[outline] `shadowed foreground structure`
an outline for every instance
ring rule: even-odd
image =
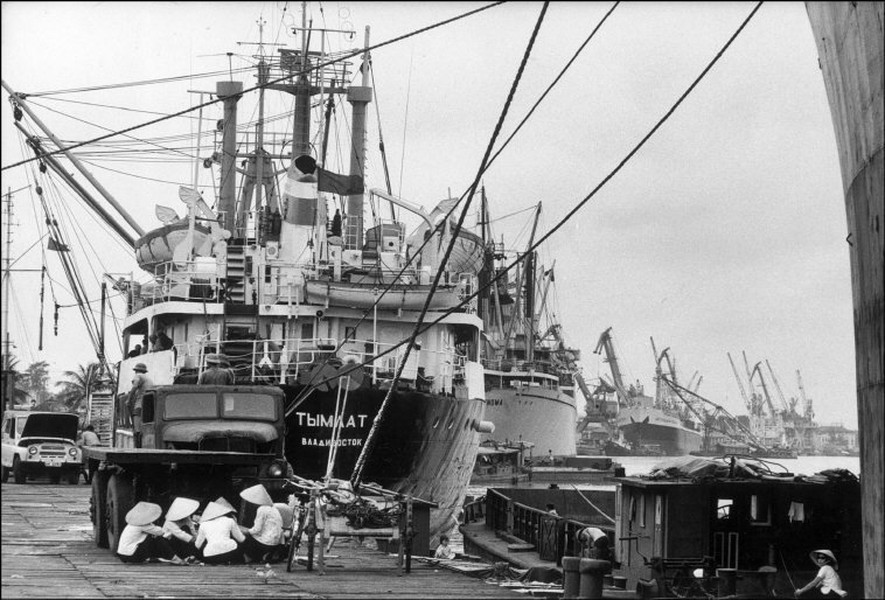
[[[885,338],[883,282],[885,255],[883,208],[885,201],[885,170],[883,166],[883,139],[885,135],[883,120],[883,39],[884,2],[807,2],[806,6],[817,46],[835,131],[845,195],[853,293],[855,331],[858,423],[860,428],[862,499],[864,510],[863,531],[865,598],[885,598],[885,512],[883,495],[885,452],[883,448],[883,425],[885,421],[885,384],[882,380]]]

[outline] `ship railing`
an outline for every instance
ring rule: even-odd
[[[198,376],[206,367],[205,358],[208,353],[224,353],[239,378],[267,384],[295,384],[301,375],[321,364],[331,364],[345,376],[354,365],[364,365],[362,373],[370,376],[373,385],[383,385],[392,381],[404,354],[403,346],[385,355],[373,360],[375,356],[393,348],[397,344],[361,339],[348,340],[339,350],[337,341],[333,338],[272,338],[251,340],[205,340],[175,345],[175,374],[191,373]],[[466,379],[467,358],[456,351],[437,351],[415,348],[411,353],[401,376],[402,385],[437,393],[451,393],[453,383]],[[333,372],[327,371],[323,376],[331,376]]]
[[[488,489],[485,498],[485,527],[494,531],[500,531],[534,545],[541,559],[559,563],[563,556],[581,556],[584,548],[577,534],[586,527],[597,527],[608,535],[611,541],[614,537],[614,529],[610,523],[584,521],[550,514],[547,510],[534,507],[516,501],[495,489]]]

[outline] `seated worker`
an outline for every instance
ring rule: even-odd
[[[227,359],[223,355],[215,354],[208,354],[205,359],[208,367],[199,377],[198,384],[219,385],[235,385],[235,376],[233,371],[225,366]]]
[[[276,562],[282,559],[283,551],[281,544],[283,533],[283,523],[281,514],[274,504],[265,487],[261,484],[257,484],[240,492],[240,497],[246,501],[257,506],[254,522],[251,528],[240,525],[241,530],[246,536],[246,540],[243,545],[243,549],[246,562]]]
[[[445,535],[440,535],[440,544],[437,548],[434,554],[434,558],[439,559],[444,559],[447,560],[456,558],[456,552],[449,546],[449,537]]]
[[[193,515],[199,507],[199,502],[193,499],[181,497],[177,497],[173,501],[166,513],[165,522],[163,526],[164,534],[177,556],[182,557],[188,562],[194,562],[200,554],[195,544],[196,530]]]
[[[202,551],[204,562],[208,564],[225,564],[238,563],[242,561],[242,549],[240,544],[245,541],[245,537],[233,518],[227,515],[236,512],[232,507],[223,505],[217,502],[210,502],[207,506],[202,515],[198,532],[195,542],[195,546]]]
[[[153,523],[163,513],[161,508],[158,504],[140,501],[124,516],[127,523],[120,536],[116,553],[122,562],[129,563],[139,563],[151,560],[157,560],[177,564],[186,564],[181,558],[177,556],[169,543],[164,537],[164,530]]]
[[[842,582],[838,572],[838,562],[833,552],[827,549],[811,551],[810,556],[812,560],[819,569],[814,579],[801,588],[795,590],[794,597],[837,598],[843,598],[848,595],[842,588]]]

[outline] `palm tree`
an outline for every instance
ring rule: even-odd
[[[71,411],[75,412],[82,407],[84,407],[90,392],[102,382],[101,375],[100,363],[94,362],[85,366],[81,365],[74,371],[66,371],[61,375],[67,380],[58,382],[56,386],[61,388],[57,395],[58,399]]]
[[[39,361],[30,364],[20,375],[19,381],[22,381],[22,386],[30,392],[37,403],[39,404],[47,400],[49,396],[48,388],[49,376],[48,368],[49,364],[45,361]]]

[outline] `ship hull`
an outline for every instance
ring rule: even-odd
[[[525,386],[521,388],[510,388],[486,385],[486,410],[485,419],[495,424],[494,433],[482,434],[482,441],[489,440],[516,442],[520,441],[534,444],[533,455],[538,456],[547,455],[548,451],[557,456],[576,456],[576,437],[575,426],[577,418],[577,411],[574,399],[557,388],[551,388],[535,386]]]
[[[370,452],[360,481],[378,483],[383,487],[438,504],[431,512],[431,538],[456,526],[456,516],[461,507],[472,472],[478,447],[477,423],[483,418],[484,401],[467,398],[464,390],[456,387],[454,396],[403,390],[392,394],[376,436],[377,442]],[[297,475],[315,480],[322,479],[327,471],[338,398],[338,389],[323,392],[314,391],[287,416],[286,456]],[[365,387],[348,392],[331,477],[349,480],[387,392],[383,389]],[[285,388],[289,397],[297,398],[302,387]]]
[[[622,410],[617,419],[618,427],[624,439],[634,448],[652,450],[664,455],[673,456],[687,455],[701,449],[703,438],[699,431],[689,429],[682,425],[679,420],[656,409]]]

